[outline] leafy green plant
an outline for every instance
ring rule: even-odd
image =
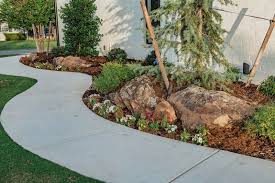
[[[160,126],[158,121],[154,122],[152,122],[149,124],[149,128],[154,131],[158,131]]]
[[[131,69],[126,65],[122,65],[117,63],[108,63],[103,66],[103,68],[102,72],[99,76],[94,79],[94,83],[93,86],[96,91],[100,93],[106,94],[116,90],[117,88],[127,81],[128,81],[134,78],[136,76],[135,75]]]
[[[50,56],[55,57],[62,57],[67,56],[65,49],[65,47],[63,46],[59,47],[56,47],[51,50],[50,55]]]
[[[259,88],[259,90],[263,93],[267,95],[274,96],[275,96],[275,76],[272,76],[268,77],[265,81],[264,80],[261,84]]]
[[[269,138],[271,140],[275,140],[275,104],[274,102],[272,103],[262,107],[258,108],[252,117],[245,123],[245,127],[252,135],[257,136],[261,136]]]
[[[109,53],[108,52],[107,59],[112,62],[113,61],[115,61],[119,63],[123,64],[127,62],[127,58],[128,56],[126,52],[124,52],[126,51],[120,48],[116,48],[112,49]]]
[[[204,146],[208,145],[208,140],[207,136],[208,132],[207,128],[204,126],[201,126],[197,127],[196,133],[194,137],[193,135],[192,142],[198,145],[202,145]]]
[[[190,140],[191,136],[191,134],[185,129],[184,129],[180,136],[181,137],[181,141],[186,142],[188,142]]]
[[[35,68],[39,69],[54,70],[55,70],[55,66],[52,64],[47,62],[45,63],[35,62],[34,64]]]
[[[147,119],[140,118],[137,123],[138,130],[143,131],[147,129],[148,128],[148,124],[146,120]]]
[[[97,6],[96,8],[95,0],[70,0],[61,10],[61,17],[64,23],[64,40],[66,53],[69,54],[81,56],[86,56],[90,55],[95,56],[99,54],[97,47],[98,46],[102,36],[99,32],[101,23],[101,19],[96,15]]]

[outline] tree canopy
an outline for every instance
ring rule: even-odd
[[[33,24],[34,25],[48,25],[49,22],[55,18],[54,0],[2,0],[2,2],[0,2],[0,21],[9,23],[9,27],[13,28],[28,29],[28,30],[32,29]]]

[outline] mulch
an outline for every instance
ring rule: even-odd
[[[98,56],[90,57],[92,56],[89,56],[85,57],[79,57],[84,60],[85,60],[90,67],[81,67],[76,70],[67,68],[66,71],[74,72],[78,72],[85,73],[89,75],[95,76],[100,74],[102,70],[102,64],[105,64],[107,61],[106,57],[102,56]],[[53,59],[55,58],[48,55],[45,53],[37,53],[37,58],[34,60],[32,60],[27,57],[21,57],[20,62],[28,66],[36,68],[35,67],[35,63],[46,63],[50,64],[54,66],[54,64]]]
[[[275,161],[275,141],[272,141],[267,138],[257,137],[252,136],[244,127],[244,121],[233,123],[228,127],[224,128],[217,127],[208,129],[208,146],[210,147],[228,151],[236,153],[269,160]],[[257,90],[258,86],[256,85],[252,85],[248,87],[245,87],[245,83],[241,82],[237,82],[229,86],[230,94],[237,97],[245,100],[256,106],[260,106],[272,101],[274,101],[274,98],[266,96]],[[175,123],[178,127],[178,130],[174,133],[169,134],[163,130],[155,131],[148,129],[145,132],[159,136],[177,140],[180,140],[180,136],[183,129],[180,121],[176,121]],[[163,85],[156,80],[155,81],[153,86],[157,96],[161,97],[165,97],[167,95]],[[91,109],[91,108],[85,99],[93,93],[97,92],[89,90],[84,94],[83,99],[84,103]],[[111,116],[109,120],[115,121]],[[173,90],[177,91],[180,89],[176,88]],[[131,128],[137,129],[135,126]],[[188,143],[192,143],[191,139]],[[191,132],[192,135],[196,132]],[[152,80],[155,78],[151,78]]]

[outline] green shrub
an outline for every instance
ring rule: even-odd
[[[269,104],[258,109],[257,110],[254,114],[246,123],[246,129],[253,135],[257,136],[261,136],[269,138],[271,140],[275,140],[275,103],[271,103],[273,104]]]
[[[267,95],[274,96],[275,96],[275,76],[271,76],[269,77],[264,81],[261,83],[259,90],[263,93]]]
[[[103,67],[102,73],[97,77],[94,80],[93,86],[95,90],[101,93],[106,94],[114,91],[120,86],[127,81],[128,81],[134,78],[135,76],[134,72],[126,65],[122,65],[117,63],[108,63],[110,64],[105,64]]]
[[[185,129],[184,129],[180,136],[181,137],[181,141],[186,142],[188,142],[191,138],[191,134]]]
[[[232,83],[237,81],[240,77],[240,73],[234,70],[228,70],[227,72],[223,73],[216,72],[212,70],[208,69],[204,69],[206,70],[200,72],[196,71],[189,71],[179,66],[175,66],[169,71],[171,76],[172,80],[176,81],[177,85],[180,86],[187,86],[192,84],[211,90],[217,89],[222,90],[228,90],[227,86]]]
[[[6,41],[23,40],[26,40],[26,38],[25,34],[21,33],[4,33],[4,35],[6,39]]]
[[[115,61],[119,63],[125,63],[127,62],[127,58],[128,56],[126,52],[124,52],[126,51],[120,48],[114,48],[116,49],[112,49],[109,53],[108,52],[107,59],[112,62],[113,61]]]
[[[60,47],[56,47],[51,50],[50,55],[50,56],[55,57],[62,57],[67,56],[65,49],[66,48],[62,46]]]
[[[97,6],[96,8],[95,0],[70,0],[61,10],[61,17],[64,24],[64,40],[66,52],[71,55],[84,56],[95,56],[99,54],[97,48],[102,36],[99,32],[101,23],[101,19],[96,15]]]

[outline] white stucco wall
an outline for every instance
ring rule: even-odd
[[[144,34],[142,29],[144,25],[144,23],[142,19],[143,15],[140,9],[140,5],[138,0],[97,0],[96,2],[98,10],[97,13],[99,17],[103,20],[103,24],[101,28],[101,34],[104,35],[100,44],[100,50],[103,52],[108,52],[111,48],[118,47],[125,49],[129,56],[133,58],[140,59],[144,58],[150,50],[145,43],[145,39]],[[63,35],[62,31],[63,27],[62,20],[59,19],[60,33],[60,37],[62,41]],[[62,6],[65,3],[70,1],[68,0],[58,0],[58,7]],[[106,48],[104,51],[104,47]]]
[[[233,35],[228,35],[233,37],[232,38],[229,44],[225,46],[225,54],[229,61],[238,66],[242,68],[243,61],[253,65],[266,33],[270,24],[269,21],[244,16],[238,26]],[[216,4],[215,7],[231,11],[237,13],[237,14],[225,12],[221,12],[225,21],[223,23],[226,30],[230,31],[232,27],[236,22],[240,12],[245,8],[247,8],[246,15],[251,15],[265,18],[272,19],[275,13],[275,0],[234,0],[239,6],[225,7]],[[259,81],[265,79],[269,75],[275,75],[275,29],[271,38],[265,55],[263,58],[262,63],[259,70],[257,74],[257,80]]]
[[[139,0],[97,0],[98,15],[103,21],[103,25],[100,32],[104,35],[100,44],[100,49],[105,52],[114,47],[120,47],[126,50],[130,57],[138,59],[144,58],[150,50],[146,45],[143,31],[144,23],[142,20],[143,16],[140,7]],[[269,25],[269,21],[256,19],[255,18],[243,17],[234,31],[229,34],[231,38],[229,44],[225,46],[225,54],[230,62],[241,68],[244,61],[252,65],[263,40]],[[223,7],[217,4],[214,5],[215,7],[231,11],[238,13],[237,14],[225,12],[221,12],[224,19],[224,26],[226,30],[230,31],[239,16],[238,14],[244,8],[248,8],[246,14],[272,19],[275,12],[275,7],[274,0],[234,0],[239,6],[227,7]],[[275,30],[269,45],[269,46],[257,75],[260,80],[269,75],[275,75]],[[59,18],[60,34],[61,41],[63,37],[62,29],[63,29],[62,21]],[[60,7],[70,0],[57,0],[58,7]],[[168,57],[169,61],[173,60],[172,56]],[[107,50],[103,50],[104,46]]]

